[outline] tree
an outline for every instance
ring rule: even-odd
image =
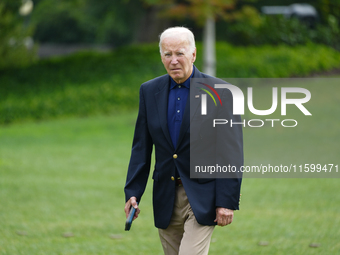
[[[234,10],[237,0],[184,0],[180,1],[172,0],[145,0],[143,1],[150,5],[154,5],[163,6],[162,14],[165,16],[178,19],[182,19],[185,17],[191,17],[199,26],[203,27],[203,71],[208,74],[215,76],[216,74],[215,32],[215,22],[217,18],[229,19],[230,15],[229,11]]]
[[[33,27],[29,26],[27,21],[28,17],[27,17],[32,9],[33,1],[25,1],[23,6],[21,0],[3,0],[0,4],[0,69],[11,67],[17,67],[24,66],[32,62],[35,57],[34,45],[31,36],[33,32]],[[24,4],[28,2],[28,6]]]
[[[36,0],[38,3],[32,16],[32,20],[36,26],[35,38],[40,42],[45,43],[58,43],[69,44],[76,43],[99,44],[108,44],[115,47],[129,43],[134,40],[135,31],[140,20],[144,16],[145,12],[142,7],[142,3],[138,0],[103,0],[99,1],[95,0],[60,0],[56,1],[46,0]]]

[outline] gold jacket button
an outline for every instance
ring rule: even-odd
[[[177,157],[177,154],[174,154],[173,157],[175,159],[177,159],[178,155]]]
[[[175,180],[174,176],[171,176],[171,180],[174,181]]]

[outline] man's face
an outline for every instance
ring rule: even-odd
[[[194,52],[190,52],[189,42],[182,37],[178,36],[179,37],[168,37],[163,40],[161,44],[162,51],[161,56],[162,62],[167,72],[173,79],[177,83],[181,83],[188,79],[192,72],[193,68],[193,64],[196,58],[196,48]]]

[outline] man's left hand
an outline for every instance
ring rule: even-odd
[[[219,226],[225,226],[231,223],[232,223],[233,219],[234,211],[226,208],[218,207],[216,209],[216,219],[213,221],[218,223],[216,224]]]

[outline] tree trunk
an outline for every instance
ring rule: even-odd
[[[213,18],[209,16],[206,20],[203,33],[203,72],[209,75],[216,76],[216,61],[215,40],[215,22]]]
[[[159,7],[155,6],[150,6],[146,11],[145,16],[144,14],[137,26],[137,30],[135,33],[134,38],[134,42],[137,43],[145,43],[158,42],[159,38],[159,36],[166,28],[170,27],[170,23],[171,24],[169,19],[162,18],[158,16],[159,13],[161,9]]]

